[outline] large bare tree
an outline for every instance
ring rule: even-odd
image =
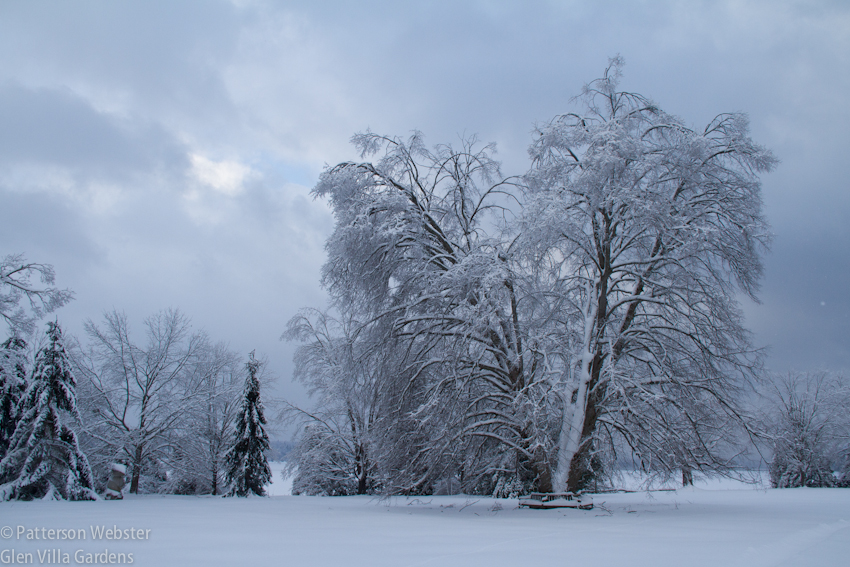
[[[762,268],[760,253],[769,243],[769,229],[762,212],[759,175],[772,169],[777,159],[750,139],[744,114],[720,114],[703,129],[694,130],[644,96],[618,90],[622,60],[615,57],[603,77],[587,85],[579,99],[580,111],[559,116],[538,129],[530,151],[534,165],[527,176],[528,196],[521,236],[541,266],[544,294],[552,309],[553,334],[559,335],[561,379],[562,413],[554,488],[576,490],[593,474],[598,451],[625,444],[645,468],[666,470],[715,469],[723,466],[722,433],[740,414],[736,401],[745,379],[758,369],[759,353],[752,348],[736,298],[739,292],[755,300]]]
[[[547,483],[545,464],[537,462],[541,442],[533,410],[541,397],[536,389],[540,357],[526,337],[510,250],[505,249],[499,223],[515,206],[513,180],[502,178],[491,146],[480,147],[474,138],[462,140],[459,148],[441,144],[429,150],[417,131],[407,140],[368,133],[353,137],[364,158],[373,156],[374,162],[342,163],[324,172],[313,193],[328,198],[336,216],[336,228],[328,243],[329,258],[322,278],[338,312],[367,326],[383,325],[384,332],[357,332],[359,337],[398,345],[395,391],[404,397],[391,405],[407,407],[406,423],[417,423],[417,431],[397,441],[408,452],[387,490],[428,491],[433,483],[446,475],[459,477],[467,490],[480,490],[499,474],[514,475],[523,468],[530,484]]]
[[[219,495],[224,488],[225,456],[231,445],[235,425],[241,402],[241,388],[243,384],[242,360],[223,343],[208,344],[201,348],[187,371],[185,401],[179,423],[171,430],[170,437],[176,441],[167,461],[172,474],[165,488],[169,492]]]
[[[328,198],[336,219],[322,279],[337,314],[362,326],[335,338],[362,354],[390,348],[393,364],[379,390],[398,396],[377,405],[383,449],[371,449],[386,472],[384,491],[428,491],[442,481],[458,480],[464,491],[506,493],[518,491],[580,489],[624,448],[644,469],[669,473],[680,470],[686,482],[695,470],[724,470],[733,451],[729,427],[745,423],[738,402],[741,392],[760,370],[761,353],[752,347],[736,298],[740,293],[755,300],[761,269],[760,253],[769,245],[769,229],[762,215],[759,174],[772,170],[776,158],[750,139],[745,115],[720,114],[703,130],[694,130],[641,95],[618,90],[622,60],[615,58],[603,77],[585,87],[578,112],[563,115],[538,128],[531,148],[532,168],[522,180],[502,178],[491,146],[480,148],[470,139],[456,149],[446,145],[426,149],[419,132],[405,140],[368,133],[354,136],[354,144],[373,162],[343,163],[325,170],[313,194]],[[318,364],[311,380],[334,375]],[[298,356],[323,343],[314,335]]]
[[[204,374],[195,372],[201,355],[209,350],[209,342],[205,334],[191,331],[189,320],[177,310],[168,309],[154,315],[145,320],[146,341],[142,346],[132,337],[126,315],[117,311],[105,313],[102,327],[89,320],[85,326],[90,342],[90,349],[77,360],[80,378],[85,381],[89,392],[87,406],[87,433],[99,439],[113,453],[113,458],[126,460],[130,466],[130,492],[138,493],[143,474],[156,472],[155,466],[167,459],[173,448],[174,435],[178,424],[191,418],[193,405],[204,397]]]

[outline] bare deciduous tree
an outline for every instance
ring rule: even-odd
[[[116,311],[105,313],[103,328],[89,320],[85,326],[91,345],[85,356],[77,357],[81,377],[87,381],[89,390],[87,431],[112,451],[113,458],[126,460],[130,466],[130,492],[138,493],[144,473],[154,473],[153,467],[167,459],[172,446],[172,436],[177,424],[190,415],[192,405],[201,394],[201,384],[191,372],[200,355],[209,348],[207,335],[191,332],[189,320],[177,310],[168,309],[150,317],[145,321],[146,344],[142,347],[132,338],[126,316]]]
[[[314,399],[314,406],[308,411],[289,404],[284,411],[285,417],[301,426],[303,440],[290,455],[290,470],[297,473],[292,488],[297,493],[339,495],[373,493],[381,483],[376,452],[380,447],[379,419],[383,403],[387,397],[383,387],[387,386],[386,361],[367,352],[376,345],[363,340],[360,333],[367,334],[369,330],[352,318],[340,321],[316,310],[305,310],[289,322],[286,338],[302,342],[296,353],[295,378],[303,382]],[[380,354],[389,354],[381,348]]]
[[[167,460],[170,476],[167,491],[180,493],[219,495],[223,489],[225,456],[231,445],[234,428],[241,401],[240,396],[243,379],[241,370],[242,362],[237,354],[229,350],[225,344],[219,343],[200,349],[188,370],[188,378],[185,383],[191,392],[191,399],[187,399],[180,421],[170,434],[174,446]]]
[[[385,334],[362,333],[364,337],[383,336],[385,341],[397,341],[403,366],[395,375],[407,399],[396,403],[410,403],[409,423],[418,423],[419,442],[404,441],[408,466],[396,476],[393,490],[424,491],[445,474],[462,476],[465,490],[481,490],[496,474],[527,475],[530,483],[548,485],[548,465],[540,460],[542,440],[534,412],[542,397],[538,389],[541,355],[527,339],[510,250],[505,251],[496,221],[510,213],[507,204],[517,205],[512,193],[514,180],[502,178],[491,146],[479,148],[474,138],[463,140],[458,150],[446,144],[427,149],[419,132],[405,140],[366,133],[352,139],[364,157],[377,156],[377,162],[342,163],[324,172],[313,193],[329,198],[338,223],[328,243],[329,258],[322,278],[338,311],[370,325],[379,320],[389,331]]]
[[[603,77],[584,88],[581,111],[561,116],[538,129],[530,150],[533,166],[522,180],[502,178],[491,146],[479,149],[472,138],[456,149],[446,145],[426,149],[419,132],[405,140],[366,133],[354,137],[355,146],[376,162],[343,163],[324,171],[313,194],[328,198],[336,218],[322,279],[337,313],[360,326],[336,337],[362,354],[388,348],[393,365],[378,388],[397,397],[377,403],[380,440],[370,451],[379,458],[386,492],[426,492],[442,481],[458,481],[467,492],[531,490],[578,490],[624,448],[646,469],[671,473],[680,469],[686,482],[694,471],[723,471],[731,454],[729,428],[744,421],[736,399],[760,369],[761,353],[752,347],[736,299],[738,292],[755,299],[761,269],[760,254],[769,244],[768,226],[762,215],[759,174],[771,170],[776,158],[749,138],[746,117],[739,114],[719,115],[702,131],[693,130],[642,95],[617,90],[622,60],[615,58]],[[309,379],[329,393],[340,386],[321,372]],[[316,446],[330,439],[317,424],[310,431]],[[328,444],[338,456],[345,442]]]
[[[36,321],[44,315],[64,305],[73,298],[72,292],[51,287],[55,281],[55,272],[51,265],[27,262],[22,254],[13,254],[4,257],[0,262],[0,314],[14,334],[25,336],[33,333]],[[33,276],[37,276],[42,285],[32,282]]]
[[[765,436],[769,441],[773,454],[769,467],[771,482],[774,487],[781,488],[808,486],[831,486],[836,483],[832,472],[840,468],[850,449],[850,390],[845,379],[839,375],[823,372],[789,375],[775,378],[766,396],[767,406],[763,422]]]
[[[618,90],[622,60],[615,58],[603,77],[587,85],[581,96],[582,112],[560,116],[538,129],[530,150],[534,163],[528,177],[528,202],[522,231],[525,244],[547,263],[546,295],[551,300],[553,319],[561,323],[564,412],[558,446],[556,489],[578,489],[592,468],[593,454],[615,438],[633,450],[644,467],[711,469],[725,464],[715,446],[728,419],[737,417],[736,400],[742,381],[759,367],[759,355],[750,345],[735,294],[741,292],[754,299],[762,269],[759,252],[769,244],[768,227],[762,213],[759,173],[771,170],[776,158],[749,138],[745,115],[720,114],[702,131],[693,130],[642,95]]]

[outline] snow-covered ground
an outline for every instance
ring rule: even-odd
[[[675,491],[606,494],[595,496],[596,507],[591,511],[518,509],[516,501],[462,496],[381,499],[369,497],[330,498],[279,496],[268,498],[226,499],[209,497],[129,496],[122,501],[78,502],[13,502],[0,504],[0,564],[9,560],[8,550],[31,555],[34,564],[48,564],[44,550],[60,550],[50,555],[71,562],[132,555],[134,565],[169,566],[215,565],[286,566],[479,566],[517,565],[740,566],[847,566],[850,555],[850,489],[813,489],[767,490],[729,482]],[[50,529],[85,530],[86,540],[46,539]],[[121,529],[122,540],[92,539],[91,526]],[[147,539],[124,539],[130,528],[146,530]],[[286,492],[277,465],[272,493]],[[26,540],[26,535],[42,537],[38,540]]]
[[[272,470],[272,484],[267,489],[267,493],[271,496],[287,496],[291,495],[292,483],[292,479],[283,474],[284,462],[274,462],[275,461],[269,463]]]

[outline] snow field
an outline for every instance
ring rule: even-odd
[[[0,548],[32,553],[35,564],[39,564],[37,550],[58,549],[70,554],[70,564],[74,564],[74,550],[133,554],[133,565],[172,566],[248,565],[255,566],[467,566],[534,565],[722,566],[845,566],[850,555],[850,489],[714,490],[691,488],[676,491],[602,494],[595,496],[596,507],[591,511],[519,509],[516,500],[461,496],[407,498],[274,496],[269,498],[228,498],[145,495],[127,497],[122,501],[76,502],[8,502],[0,504],[0,535],[3,526],[32,528],[83,529],[90,533],[86,541],[30,541],[14,536],[0,541]],[[90,527],[150,529],[150,540],[91,540]],[[276,486],[280,489],[279,467],[274,466]]]
[[[292,485],[292,478],[288,477],[283,474],[283,469],[286,464],[285,462],[274,461],[270,461],[269,465],[272,471],[272,481],[270,485],[266,487],[267,494],[270,496],[287,496],[291,495]]]

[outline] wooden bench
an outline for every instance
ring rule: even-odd
[[[538,493],[536,492],[519,498],[519,506],[537,509],[562,508],[574,508],[588,510],[593,508],[593,498],[589,495],[585,495],[580,492],[576,493],[569,492],[561,493]]]

